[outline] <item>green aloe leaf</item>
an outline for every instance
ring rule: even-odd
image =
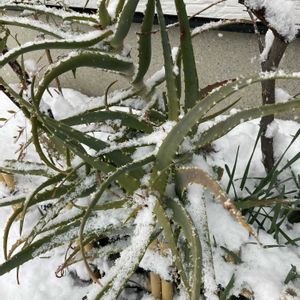
[[[260,106],[255,108],[250,109],[241,111],[231,116],[225,120],[218,123],[206,131],[202,133],[199,139],[196,144],[199,147],[201,147],[208,144],[222,136],[238,125],[244,122],[257,118],[268,115],[275,114],[286,111],[295,109],[300,107],[300,98],[296,98],[295,100],[290,101],[286,103],[281,103],[269,105]]]
[[[11,206],[16,204],[20,204],[26,200],[26,195],[22,194],[21,195],[17,195],[5,197],[0,199],[0,207]]]
[[[251,226],[247,222],[239,210],[224,191],[217,181],[210,177],[206,172],[201,169],[197,168],[182,168],[184,169],[179,169],[175,176],[177,176],[176,181],[179,187],[179,191],[184,189],[191,183],[195,183],[199,184],[208,189],[223,206],[230,213],[234,219],[242,225],[248,232],[252,236],[257,239],[255,232]]]
[[[121,48],[123,45],[124,40],[126,37],[132,24],[131,21],[133,18],[139,0],[128,0],[125,5],[122,11],[118,21],[116,31],[110,43],[114,48]]]
[[[155,9],[155,0],[148,0],[147,4],[142,25],[141,28],[141,32],[139,33],[138,46],[138,68],[134,78],[132,84],[137,85],[143,82],[144,76],[148,70],[151,61],[152,47],[151,39],[152,35],[152,31]]]
[[[133,65],[132,61],[128,59],[122,58],[104,53],[87,51],[72,53],[67,58],[61,59],[59,63],[53,66],[48,69],[39,85],[35,98],[36,103],[39,104],[44,93],[52,81],[60,75],[69,71],[71,71],[80,67],[85,67],[100,68],[112,72],[116,72],[130,77],[133,73]]]
[[[125,3],[125,0],[119,0],[117,5],[116,8],[115,17],[118,18],[122,11]]]
[[[49,117],[43,115],[43,119],[46,125],[52,129],[53,128],[52,132],[55,134],[56,132],[60,132],[68,136],[69,139],[88,146],[88,147],[97,151],[101,150],[107,146],[107,143],[104,142],[92,136],[75,129],[67,125],[66,125],[60,121],[57,121]]]
[[[163,52],[164,60],[165,74],[167,90],[168,106],[168,118],[171,120],[177,120],[180,112],[179,107],[179,102],[176,83],[174,71],[174,65],[172,57],[172,53],[169,39],[162,10],[160,0],[156,0],[156,7],[160,29],[161,37]]]
[[[79,156],[83,161],[92,166],[97,170],[103,171],[106,174],[114,171],[116,168],[110,164],[103,161],[99,158],[89,155],[80,143],[75,139],[70,138],[70,136],[62,130],[57,130],[60,128],[52,125],[54,124],[46,124],[47,127],[53,135],[57,138],[69,149],[75,154]],[[138,181],[134,178],[126,174],[122,174],[119,179],[120,185],[126,189],[131,194],[139,185]]]
[[[197,123],[201,121],[205,116],[209,110],[222,100],[237,92],[237,91],[257,82],[270,79],[300,79],[300,75],[298,73],[292,74],[275,73],[265,73],[258,77],[241,79],[232,82],[212,93],[197,103],[193,108],[189,110],[183,118],[174,126],[161,145],[157,154],[157,158],[153,170],[151,177],[153,189],[159,191],[161,194],[162,188],[161,182],[167,182],[168,170],[180,145],[184,139]],[[276,111],[283,111],[297,108],[300,104],[300,100],[296,100],[286,103],[276,104],[275,107],[271,106],[266,106],[249,111],[244,112],[244,119],[243,116],[243,111],[241,116],[237,115],[236,118],[240,117],[236,122],[242,122],[245,118],[250,117],[250,113],[255,113],[252,117],[276,113]],[[216,134],[214,135],[210,134],[206,136],[205,144],[201,138],[201,141],[197,144],[198,146],[207,144],[208,142],[218,138],[219,133],[215,132],[214,126],[211,130]],[[228,127],[233,128],[229,124]]]
[[[65,173],[65,171],[58,168],[45,154],[41,145],[39,137],[39,126],[38,128],[39,123],[37,117],[35,116],[33,117],[31,117],[31,130],[32,140],[33,144],[35,147],[36,152],[41,160],[43,162],[50,168],[57,172],[61,173]]]
[[[55,176],[42,183],[39,187],[34,190],[34,191],[23,204],[23,207],[20,222],[20,234],[21,236],[22,232],[25,216],[27,211],[27,209],[31,204],[31,203],[36,195],[45,188],[46,188],[53,185],[58,183],[63,180],[65,176],[63,174],[59,174]]]
[[[4,31],[4,37],[1,37],[0,44],[0,52],[2,53],[6,46],[8,37],[9,37],[10,33],[10,31],[9,30],[5,28],[6,29],[2,30],[2,28],[0,28],[1,30],[0,34],[3,35],[3,31]]]
[[[5,16],[1,16],[0,19],[0,25],[4,25],[15,26],[26,28],[38,31],[57,38],[64,38],[66,37],[66,33],[58,28],[44,23],[39,21],[26,19],[27,18],[17,18]]]
[[[26,176],[36,176],[51,177],[56,173],[43,164],[29,161],[7,160],[4,161],[4,166],[0,168],[0,172],[14,174],[18,174]]]
[[[59,18],[65,21],[84,21],[87,25],[91,22],[92,23],[97,24],[98,22],[97,18],[90,14],[78,13],[74,11],[70,12],[70,11],[53,9],[41,6],[42,5],[36,5],[17,3],[9,3],[5,4],[0,4],[0,10],[24,11],[31,11],[34,13],[44,14],[47,16],[51,16]]]
[[[101,0],[100,3],[98,13],[100,21],[100,23],[102,26],[104,28],[111,24],[111,18],[106,7],[106,0]]]
[[[112,182],[119,180],[122,175],[134,169],[138,169],[147,164],[153,161],[154,161],[155,157],[151,155],[141,160],[135,161],[116,170],[109,175],[107,179],[102,182],[98,190],[93,196],[93,198],[86,211],[83,219],[80,231],[82,235],[84,230],[86,222],[103,194]]]
[[[62,226],[53,232],[38,240],[23,249],[8,260],[0,265],[0,276],[20,266],[28,261],[37,257],[40,255],[45,253],[64,244],[76,239],[78,236],[78,228],[80,225],[80,220],[76,220],[64,226]],[[92,235],[96,238],[101,234],[110,229],[112,225],[108,224],[105,227],[96,229],[92,226],[85,232],[84,237]]]
[[[81,114],[62,120],[62,122],[70,126],[74,125],[85,124],[96,122],[95,123],[108,121],[113,120],[118,120],[121,122],[121,126],[125,126],[129,128],[145,132],[145,133],[149,133],[153,132],[153,126],[146,122],[147,121],[140,120],[135,115],[119,111],[107,111],[102,110],[98,111],[87,111]]]
[[[196,102],[199,98],[199,89],[198,78],[195,60],[190,29],[189,22],[184,1],[182,0],[175,0],[176,9],[179,20],[180,34],[180,45],[182,57],[183,65],[184,76],[185,86],[185,104],[184,108],[186,112],[187,111],[194,106]]]
[[[233,274],[229,282],[225,288],[224,291],[221,292],[219,297],[220,299],[221,300],[225,300],[229,299],[230,295],[230,292],[234,286],[235,280],[235,275]]]
[[[13,213],[12,213],[7,222],[4,229],[3,236],[3,249],[4,257],[7,261],[8,255],[8,248],[7,250],[8,242],[8,238],[11,227],[14,222],[15,222],[22,211],[22,208],[20,207],[15,209],[14,209]],[[0,266],[1,268],[1,264]]]
[[[100,151],[110,146],[105,142],[87,134],[81,132],[71,127],[66,125],[59,121],[57,121],[46,116],[43,117],[47,125],[50,128],[54,135],[56,135],[60,133],[67,136],[70,141],[73,141],[73,144],[77,142],[77,151],[80,151],[79,147],[81,143],[88,146],[89,148]],[[132,158],[118,150],[114,150],[104,154],[106,159],[107,157],[109,161],[114,163],[118,167],[122,166],[132,161]],[[130,174],[136,178],[140,178],[140,176],[143,176],[143,173],[139,172],[134,172]],[[91,155],[89,160],[95,160]],[[85,153],[83,148],[81,152]]]
[[[110,175],[107,178],[107,179],[102,182],[98,190],[93,196],[92,200],[89,205],[82,219],[80,228],[79,233],[80,244],[82,245],[84,231],[88,220],[98,202],[105,191],[111,183],[119,179],[121,175],[134,169],[138,169],[151,162],[154,161],[155,158],[152,154],[144,159],[132,162],[132,163],[122,167],[118,169]],[[83,248],[81,246],[81,253],[85,263],[87,269],[90,270],[89,266],[87,262]],[[92,272],[88,272],[91,273],[92,275]]]
[[[81,39],[77,40],[73,38],[60,40],[51,40],[53,41],[46,40],[32,43],[30,42],[23,45],[19,47],[14,48],[6,53],[6,54],[0,57],[0,67],[15,59],[19,56],[29,52],[40,50],[51,49],[73,49],[84,48],[92,46],[98,43],[106,38],[112,34],[111,30],[105,32],[99,31],[95,36],[89,35],[91,34],[82,35]]]
[[[216,293],[217,287],[212,251],[208,221],[207,214],[206,202],[203,196],[198,196],[197,203],[193,202],[189,198],[189,193],[186,193],[187,189],[190,184],[197,183],[201,182],[201,178],[197,177],[202,176],[201,171],[197,176],[197,172],[192,169],[187,169],[185,168],[176,170],[175,180],[176,192],[180,199],[181,199],[181,203],[185,203],[188,211],[193,221],[194,226],[198,233],[198,237],[201,241],[202,259],[202,271],[204,294],[207,299]],[[193,264],[193,259],[189,259],[190,255],[190,251],[187,251],[186,258],[187,256],[187,263],[195,267]],[[189,174],[186,178],[186,171],[188,175]]]
[[[117,299],[119,295],[122,291],[126,283],[134,272],[138,266],[154,236],[155,236],[155,227],[151,219],[147,216],[147,220],[139,220],[136,226],[132,237],[130,246],[126,248],[120,253],[120,257],[112,268],[109,277],[108,281],[94,299],[97,300],[103,299],[104,300]],[[152,214],[153,207],[148,207],[146,208],[142,208],[138,213],[137,219],[139,218],[139,214],[143,214],[143,210],[148,209]]]
[[[191,292],[191,289],[188,278],[186,274],[180,254],[178,250],[177,245],[172,227],[172,222],[168,216],[160,201],[157,201],[156,206],[155,204],[154,212],[159,225],[160,225],[163,230],[164,234],[165,237],[169,247],[171,249],[174,259],[175,264],[179,271],[181,278],[182,282],[183,280],[184,285],[189,293]]]
[[[192,266],[192,272],[190,275],[191,286],[190,295],[190,300],[198,300],[200,296],[202,281],[202,253],[200,239],[194,224],[190,216],[186,210],[183,205],[176,201],[169,199],[166,203],[168,208],[172,209],[172,217],[176,223],[180,225],[184,233],[184,235],[189,243],[191,248],[191,256],[189,260]]]

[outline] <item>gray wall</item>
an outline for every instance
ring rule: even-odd
[[[218,31],[211,31],[202,34],[194,39],[194,44],[195,54],[199,75],[200,86],[203,87],[216,81],[233,78],[243,74],[245,76],[257,73],[260,69],[259,62],[259,56],[256,38],[254,34],[226,32]],[[68,87],[76,89],[88,95],[102,95],[109,84],[118,78],[118,83],[113,87],[116,88],[126,86],[126,81],[118,76],[94,70],[83,68],[77,71],[77,77],[75,80],[71,72],[65,75],[60,77],[61,82],[64,87]],[[281,65],[282,68],[288,71],[300,71],[300,66],[299,54],[300,46],[300,39],[297,39],[289,46]],[[252,106],[260,103],[260,85],[255,85],[242,92],[242,97],[239,106],[245,107]],[[162,51],[159,37],[159,33],[155,33],[153,41],[153,59],[151,67],[148,74],[150,75],[154,72],[162,67]],[[23,43],[27,41],[31,41],[35,38],[36,33],[30,30],[21,30],[16,27],[11,27],[11,31],[13,35],[17,35],[19,42]],[[279,81],[278,86],[287,90],[292,95],[300,92],[300,84],[296,81]],[[135,58],[136,54],[135,48],[136,44],[136,33],[139,29],[139,24],[133,24],[132,29],[127,40],[128,47],[132,47],[131,55]],[[37,60],[42,56],[44,57],[40,62],[40,66],[47,65],[44,52],[39,51],[25,56],[25,59],[31,58]],[[0,69],[1,76],[3,76],[10,82],[17,81],[8,68]],[[171,29],[170,36],[172,45],[177,45],[179,41],[179,37],[177,29]],[[65,52],[59,51],[52,51],[53,57],[63,54]]]

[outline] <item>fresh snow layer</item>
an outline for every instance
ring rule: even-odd
[[[263,51],[260,56],[260,58],[261,62],[265,62],[267,59],[271,48],[274,40],[274,35],[272,31],[272,30],[269,29],[266,34],[265,37],[265,47]]]
[[[199,186],[194,185],[189,188],[189,197],[192,205],[188,208],[192,218],[197,221],[197,231],[201,230],[205,224],[205,207],[207,211],[207,220],[209,227],[211,244],[215,240],[217,247],[212,247],[212,254],[208,250],[207,245],[203,245],[205,268],[204,278],[207,288],[206,294],[210,296],[210,300],[215,299],[214,292],[217,284],[227,285],[232,275],[235,274],[235,283],[233,291],[237,296],[243,287],[254,291],[255,300],[280,299],[286,288],[283,282],[293,263],[300,271],[300,260],[299,249],[294,246],[270,248],[265,249],[257,245],[242,226],[232,218],[227,211]],[[20,270],[20,287],[16,283],[16,275],[15,270],[0,277],[1,299],[8,300],[52,300],[56,299],[63,300],[71,299],[80,300],[86,295],[90,296],[98,292],[99,287],[94,286],[80,287],[67,275],[61,278],[56,278],[54,273],[56,269],[64,260],[65,248],[61,247],[29,262],[22,266]],[[215,153],[206,156],[206,160],[201,156],[195,155],[191,166],[200,167],[212,174],[212,166],[218,166],[223,168],[226,163],[231,170],[234,164],[236,152],[239,146],[239,157],[237,165],[235,178],[241,178],[251,153],[257,135],[259,120],[254,120],[240,125],[214,143]],[[8,121],[0,130],[0,139],[6,143],[0,143],[0,159],[1,163],[8,158],[17,158],[16,149],[30,137],[30,127],[16,107],[2,93],[0,97],[1,105],[0,117],[7,117]],[[63,97],[51,89],[52,99],[50,94],[45,94],[42,105],[48,105],[53,110],[53,114],[59,119],[70,115],[67,110],[71,110],[73,114],[95,106],[101,99],[90,98],[75,91],[68,89],[63,89]],[[135,261],[143,243],[147,243],[153,222],[152,210],[155,199],[153,198],[150,207],[139,212],[136,222],[136,237],[117,262],[118,266],[123,266],[123,272],[128,271],[128,261]],[[283,152],[300,126],[297,122],[276,120],[272,134],[276,146],[275,151],[276,159]],[[147,269],[156,271],[167,279],[169,275],[166,269],[171,264],[168,257],[156,259],[157,253],[147,252],[140,265]],[[249,177],[261,177],[265,175],[258,144],[249,173]],[[29,193],[38,182],[35,178],[26,179],[21,176],[16,177],[18,193],[23,194]],[[220,245],[232,251],[241,251],[242,264],[236,265],[223,261],[224,253]],[[11,208],[0,208],[0,230],[2,231],[12,210]],[[266,245],[275,245],[276,241],[267,233],[259,231],[259,240]],[[286,229],[291,237],[296,238],[300,236],[300,224],[295,224]],[[298,138],[285,157],[291,157],[299,152],[300,146],[300,140]],[[27,148],[25,160],[38,161],[31,146]],[[33,212],[27,219],[25,231],[32,225],[38,216],[38,212]],[[9,245],[19,238],[17,224],[13,225]],[[0,182],[0,198],[8,196],[11,192]],[[104,283],[118,273],[118,269],[114,267],[104,278]],[[80,263],[75,269],[84,279],[88,276]],[[27,126],[17,143],[12,136],[18,135],[19,127]],[[293,169],[296,174],[300,174],[300,163],[294,163]],[[224,174],[221,181],[222,186],[227,187],[228,177]],[[210,126],[212,121],[200,125],[200,131]],[[300,288],[300,283],[297,279],[292,286],[295,290]],[[136,158],[146,154],[140,149],[141,153],[135,153]],[[122,284],[122,276],[118,276],[117,284]],[[220,121],[226,117],[220,116],[215,121]],[[237,193],[242,196],[244,192],[237,189]],[[248,186],[250,190],[254,183],[249,182]],[[182,300],[186,296],[182,295],[176,298]],[[15,110],[17,114],[12,114],[9,110]],[[166,124],[166,128],[172,128],[171,124]],[[214,261],[208,261],[211,254]],[[205,232],[200,232],[200,236],[205,236]],[[0,249],[2,249],[2,239],[0,239]],[[2,250],[0,260],[4,260]],[[149,295],[142,299],[152,299]],[[229,194],[233,196],[232,189]],[[232,115],[237,110],[232,110]],[[152,141],[158,143],[157,139]]]
[[[267,22],[269,23],[270,27],[274,29],[289,42],[293,40],[297,33],[299,28],[296,24],[296,20],[295,11],[294,1],[286,0],[246,0],[245,4],[252,9],[257,10],[265,10],[264,14]]]
[[[220,18],[228,18],[232,19],[237,18],[249,18],[248,14],[244,10],[242,5],[236,0],[228,0],[223,2],[222,2],[201,13],[201,17]],[[185,3],[187,7],[187,11],[190,16],[204,9],[208,6],[216,2],[216,0],[186,0]],[[88,0],[87,4],[85,0],[63,0],[66,5],[81,7],[86,3],[88,8],[96,8],[99,0]],[[176,14],[176,8],[175,10],[174,0],[164,0],[161,1],[163,12],[166,14]],[[113,17],[115,12],[115,8],[117,0],[111,0],[109,7],[109,12]],[[147,0],[140,0],[137,9],[140,13],[144,11]],[[298,19],[300,15],[300,0],[293,0],[296,8],[295,12]],[[56,0],[48,0],[49,3],[55,4]],[[286,0],[281,0],[284,2]]]

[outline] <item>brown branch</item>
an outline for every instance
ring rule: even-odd
[[[262,53],[264,48],[263,43],[261,39],[261,36],[257,26],[257,22],[256,19],[255,19],[253,14],[250,9],[247,8],[247,13],[248,11],[249,17],[250,17],[254,28],[254,32],[257,37],[258,44],[259,48],[260,54]]]
[[[253,15],[258,19],[272,31],[274,35],[274,40],[270,49],[266,60],[261,62],[261,67],[263,72],[274,71],[278,69],[281,60],[284,54],[289,43],[286,40],[283,36],[278,33],[278,31],[273,28],[266,19],[265,16],[266,11],[264,7],[258,10],[254,10],[246,5],[244,0],[239,0],[239,4],[240,3],[245,5],[255,26]],[[267,172],[270,172],[274,165],[273,138],[266,137],[266,132],[269,125],[274,121],[274,115],[270,115],[261,118],[260,126],[262,130],[261,143],[261,148],[263,156],[263,163]],[[275,87],[276,83],[275,80],[267,80],[261,82],[262,90],[262,100],[263,104],[275,104]],[[259,44],[261,54],[262,52],[261,45]]]
[[[20,105],[16,100],[6,89],[1,83],[0,85],[0,91],[4,93],[11,101],[15,105],[20,109],[21,109],[21,106]]]
[[[51,49],[45,49],[45,52],[48,62],[50,65],[54,63],[53,62],[52,56],[50,50]],[[62,93],[62,89],[60,81],[58,77],[57,77],[53,80],[55,80],[57,87],[58,90],[60,94],[64,94]],[[39,20],[37,14],[34,14],[33,18],[36,20]],[[44,36],[42,36],[43,38],[44,40]]]
[[[28,86],[30,83],[30,78],[28,74],[23,69],[17,60],[13,60],[8,63],[11,68],[18,77],[22,85],[23,90],[26,90]],[[3,55],[9,51],[9,50],[6,46],[1,53],[3,54]]]

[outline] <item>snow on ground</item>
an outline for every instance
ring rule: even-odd
[[[28,264],[23,265],[20,269],[20,286],[17,285],[16,276],[16,270],[0,277],[0,300],[25,300],[29,299],[34,300],[42,300],[59,299],[63,300],[72,299],[81,299],[86,293],[86,289],[72,286],[70,277],[64,277],[58,280],[54,273],[56,269],[63,261],[64,249],[60,249],[51,253],[51,257],[47,255],[32,261]],[[1,105],[0,114],[0,118],[8,118],[7,122],[0,130],[0,165],[6,159],[16,159],[18,155],[17,151],[21,143],[25,143],[30,137],[30,127],[20,111],[1,93],[0,100]],[[1,232],[0,245],[0,259],[3,263],[3,240],[2,242],[3,230],[8,218],[13,210],[7,207],[0,209],[0,228]],[[36,186],[36,180],[33,178],[28,180],[21,176],[16,176],[17,185],[17,189],[22,187],[21,194],[32,191],[32,185]],[[37,160],[37,158],[31,145],[26,149],[26,160]],[[3,183],[0,183],[0,199],[9,195],[9,190],[5,187]],[[16,241],[19,237],[16,225],[11,232],[11,241]],[[24,133],[16,143],[14,136],[18,136],[18,129],[25,127]],[[9,113],[10,110],[16,111],[16,114]],[[30,226],[30,222],[27,222],[27,226]]]
[[[205,206],[206,206],[211,239],[215,241],[218,247],[212,247],[215,273],[215,282],[225,287],[235,273],[235,284],[233,291],[238,295],[242,288],[246,288],[254,292],[255,300],[279,299],[287,287],[283,284],[292,264],[300,271],[300,253],[298,248],[294,246],[267,248],[263,248],[255,243],[248,235],[244,228],[233,219],[224,208],[210,197],[206,197]],[[14,271],[0,277],[0,300],[52,300],[56,299],[63,300],[71,299],[80,300],[86,295],[90,287],[82,287],[76,286],[70,276],[55,278],[55,270],[63,262],[65,251],[63,247],[29,262],[22,266],[20,270],[20,287],[16,282],[16,272]],[[225,136],[214,143],[215,152],[207,156],[206,162],[201,156],[195,156],[193,163],[196,166],[203,167],[210,172],[213,166],[224,167],[225,163],[232,169],[237,151],[239,146],[239,157],[236,169],[236,178],[240,178],[243,174],[257,136],[258,128],[258,119],[240,125]],[[7,122],[0,130],[0,164],[6,159],[17,159],[19,145],[30,138],[30,126],[19,111],[2,93],[0,99],[1,105],[0,118],[8,118]],[[66,117],[66,111],[60,108],[63,100],[67,110],[71,107],[73,114],[77,110],[82,111],[95,106],[94,100],[66,88],[64,92],[66,100],[60,96],[54,96],[54,100],[48,94],[43,101],[52,108],[56,117],[61,118]],[[272,126],[272,134],[275,140],[276,150],[275,156],[278,157],[289,143],[296,131],[300,128],[300,124],[293,121],[286,121],[276,120]],[[254,154],[249,176],[258,177],[264,176],[265,174],[258,145]],[[224,252],[220,249],[220,245],[232,251],[240,251],[242,263],[237,265],[224,261]],[[25,180],[22,176],[16,176],[19,193],[28,193],[31,186],[37,184],[36,179],[30,178]],[[194,204],[203,200],[201,196],[205,193],[201,187],[194,185],[189,188],[189,193]],[[0,235],[12,210],[11,208],[0,208]],[[276,241],[266,232],[260,231],[259,238],[264,245],[276,245]],[[33,149],[30,145],[26,151],[26,160],[38,160]],[[289,230],[292,236],[300,237],[300,224],[294,224]],[[288,153],[288,157],[298,153],[300,146],[300,139],[298,139]],[[0,198],[8,196],[10,191],[0,182]],[[10,243],[18,238],[18,228],[14,225],[11,235]],[[18,135],[18,129],[25,127],[19,140],[15,142],[14,136]],[[224,174],[220,183],[226,188],[228,181],[228,177]],[[300,288],[300,280],[296,280],[290,287],[296,290]],[[296,163],[293,167],[296,174],[300,174],[300,163]],[[148,266],[152,265],[147,257],[143,263]],[[27,228],[31,224],[34,214],[26,223]],[[0,261],[4,260],[1,250]],[[2,249],[2,239],[0,239],[0,249]],[[143,299],[153,299],[146,295]],[[237,193],[244,194],[239,189]],[[233,196],[232,189],[229,194]],[[17,113],[7,112],[11,110]]]

